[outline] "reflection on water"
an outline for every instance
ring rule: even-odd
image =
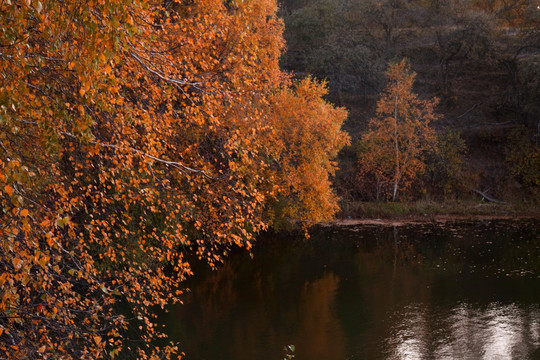
[[[344,335],[334,309],[335,300],[335,296],[338,289],[339,279],[335,274],[329,273],[314,282],[307,282],[301,293],[298,312],[299,326],[297,330],[301,335],[295,345],[304,349],[306,358],[346,358],[345,351]]]
[[[394,330],[386,340],[389,351],[387,359],[484,359],[488,360],[505,359],[528,359],[529,350],[538,346],[540,339],[538,331],[538,325],[540,318],[537,310],[522,309],[515,304],[504,305],[497,303],[490,304],[484,309],[473,308],[470,304],[462,303],[444,314],[436,312],[429,314],[424,303],[408,306],[399,313],[393,315],[401,319],[396,321]],[[437,329],[429,329],[434,323]]]
[[[392,332],[387,340],[387,348],[391,350],[389,358],[396,359],[421,359],[428,342],[428,328],[426,320],[425,308],[422,306],[408,306],[400,315],[402,320],[396,322],[396,327]]]
[[[514,223],[504,222],[451,224],[445,226],[421,225],[398,228],[364,227],[343,229],[321,228],[313,234],[311,239],[270,237],[262,239],[255,249],[252,261],[244,252],[231,256],[219,271],[213,272],[203,267],[191,281],[189,293],[183,305],[172,308],[163,318],[171,338],[179,340],[187,359],[247,359],[278,360],[283,358],[282,347],[288,344],[296,345],[296,360],[392,359],[540,359],[540,260],[539,221]]]

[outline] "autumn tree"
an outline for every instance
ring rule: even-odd
[[[292,221],[311,223],[330,217],[338,208],[327,178],[335,167],[330,159],[348,139],[340,129],[346,114],[323,101],[324,85],[310,81],[292,88],[288,75],[281,72],[277,62],[283,46],[282,29],[274,0],[227,1],[213,0],[177,1],[11,1],[0,1],[0,261],[0,359],[81,359],[114,358],[125,352],[140,358],[168,358],[179,351],[174,344],[156,348],[155,343],[165,335],[157,328],[151,308],[180,300],[182,279],[192,274],[186,255],[195,254],[214,265],[234,245],[250,248],[256,234],[270,225],[278,215],[272,208],[282,197],[289,197],[283,212]],[[308,200],[312,197],[320,202],[317,208]],[[130,339],[128,334],[138,334],[138,339]]]
[[[382,195],[389,194],[394,202],[397,198],[398,190],[406,191],[412,183],[425,168],[424,152],[430,147],[434,146],[434,132],[429,123],[439,118],[434,109],[437,103],[437,98],[429,101],[421,100],[412,90],[415,75],[405,59],[399,63],[390,65],[387,72],[388,84],[377,104],[376,116],[369,121],[370,130],[362,138],[360,146],[360,177],[371,177],[375,179],[377,199]]]
[[[273,110],[269,119],[278,141],[272,148],[280,151],[272,157],[277,161],[277,175],[281,180],[282,190],[275,200],[277,206],[274,207],[274,221],[299,222],[310,225],[330,220],[332,215],[339,210],[337,199],[331,188],[330,176],[334,175],[337,165],[334,160],[340,149],[348,143],[348,137],[343,134],[340,126],[347,116],[345,109],[336,108],[322,99],[327,93],[326,85],[309,78],[297,82],[289,88],[284,89],[272,97]]]

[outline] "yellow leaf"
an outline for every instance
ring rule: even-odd
[[[46,349],[46,346],[44,345],[42,346],[38,349],[39,354],[40,353],[44,353]]]
[[[27,209],[23,209],[20,213],[21,216],[26,217],[28,216],[29,212]]]
[[[47,264],[49,261],[49,257],[48,257],[44,255],[45,256],[42,256],[38,262],[41,267],[45,269]]]

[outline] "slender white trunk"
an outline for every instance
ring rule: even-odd
[[[395,175],[394,180],[393,194],[392,201],[395,201],[397,196],[398,186],[400,179],[401,174],[400,173],[400,157],[398,137],[398,92],[396,87],[395,101],[394,118],[394,130],[395,152],[396,171]],[[397,88],[397,83],[396,86]]]

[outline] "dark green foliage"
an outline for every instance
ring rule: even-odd
[[[463,138],[457,132],[450,130],[438,134],[437,139],[437,150],[429,153],[427,162],[426,173],[424,179],[426,187],[433,194],[444,197],[455,197],[456,195],[465,193],[475,182],[475,178],[470,169],[467,169],[467,160],[468,152],[466,144]]]
[[[530,192],[535,200],[540,200],[540,148],[539,144],[540,128],[540,123],[537,130],[528,129],[522,126],[518,127],[511,132],[508,137],[508,142],[506,148],[506,160],[512,176]]]

